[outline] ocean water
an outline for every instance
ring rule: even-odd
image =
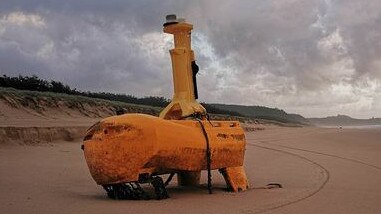
[[[343,129],[348,128],[363,129],[381,129],[381,125],[357,125],[355,126],[323,126],[321,127],[328,128],[338,128],[342,127]]]

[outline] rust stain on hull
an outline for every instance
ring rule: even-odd
[[[84,140],[84,151],[86,160],[93,178],[100,185],[131,182],[138,181],[139,175],[144,174],[152,175],[172,172],[199,171],[207,169],[205,156],[206,152],[206,140],[197,121],[183,120],[166,120],[152,116],[140,114],[127,114],[108,118],[101,121],[96,125],[89,129]],[[228,185],[235,187],[233,180],[246,180],[246,182],[237,182],[240,186],[232,189],[235,191],[239,188],[245,190],[248,185],[245,174],[238,170],[228,170],[238,167],[242,167],[243,163],[246,143],[243,130],[238,124],[234,127],[230,127],[231,121],[227,122],[219,121],[218,126],[214,127],[208,121],[202,121],[208,136],[211,152],[211,169],[224,169],[226,173]],[[231,178],[228,175],[234,175],[237,179]]]

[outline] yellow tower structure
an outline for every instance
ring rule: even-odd
[[[197,71],[195,67],[195,59],[193,50],[191,48],[191,32],[193,28],[193,24],[186,23],[184,19],[177,19],[175,15],[167,15],[167,21],[164,25],[163,30],[166,33],[174,35],[174,49],[170,49],[170,53],[172,62],[174,89],[174,93],[172,101],[160,114],[160,118],[167,119],[179,119],[196,114],[201,115],[205,115],[206,111],[204,107],[196,101],[197,97],[197,87],[195,79]]]

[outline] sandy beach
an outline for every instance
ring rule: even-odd
[[[246,133],[247,146],[245,167],[251,186],[249,191],[238,193],[229,193],[224,190],[225,186],[221,175],[217,172],[213,172],[213,194],[209,195],[205,185],[195,188],[178,188],[175,179],[168,189],[171,199],[158,201],[117,201],[107,198],[103,189],[95,184],[90,175],[80,148],[81,140],[49,142],[26,145],[14,143],[4,143],[0,145],[0,209],[2,213],[169,213],[381,213],[381,155],[381,129],[346,129],[324,128],[284,128],[270,127],[265,130]],[[273,182],[282,184],[283,188],[263,189],[265,185]],[[206,178],[204,174],[201,181],[206,184]]]

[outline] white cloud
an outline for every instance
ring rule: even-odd
[[[17,25],[22,26],[28,26],[41,27],[45,27],[46,25],[45,21],[44,20],[40,15],[36,14],[26,14],[23,12],[19,11],[15,11],[3,16],[0,20],[0,23],[4,25],[9,24]]]
[[[36,55],[39,57],[47,59],[48,58],[51,56],[52,56],[54,49],[54,43],[51,41],[46,42],[37,52]]]

